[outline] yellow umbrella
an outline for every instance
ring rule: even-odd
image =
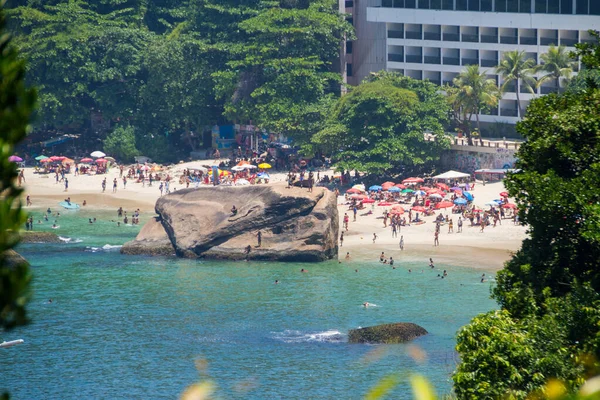
[[[262,169],[267,169],[272,168],[270,164],[266,163],[262,163],[257,166]]]
[[[73,159],[65,158],[66,159],[62,160],[62,163],[65,164],[73,164],[74,162],[74,160]]]

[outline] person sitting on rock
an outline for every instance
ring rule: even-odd
[[[238,210],[234,204],[231,209],[232,216],[238,215],[237,214]]]

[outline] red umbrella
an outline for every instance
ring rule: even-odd
[[[365,199],[361,201],[363,202],[361,203],[366,204],[370,204],[375,203],[375,200],[368,198]]]
[[[434,194],[438,194],[444,196],[445,194],[445,192],[439,189],[429,189],[427,192],[428,195]]]
[[[42,160],[39,162],[46,163],[52,162],[51,158],[47,158]]]
[[[355,193],[359,194],[357,193],[362,193],[362,191],[358,189],[354,188],[353,188],[346,190],[346,193]]]
[[[392,208],[393,211],[401,211],[403,213],[405,211],[403,207],[401,205],[397,204],[396,206],[395,204]]]
[[[400,183],[398,184],[395,185],[395,186],[401,189],[406,189],[406,185],[404,185]]]
[[[48,158],[51,159],[49,160],[54,162],[56,161],[60,161],[61,159],[61,157],[57,156],[52,156]]]
[[[452,202],[448,201],[442,201],[436,205],[436,209],[445,208],[449,208],[454,206],[454,204]]]
[[[349,197],[352,199],[364,199],[368,198],[368,196],[363,194],[353,194],[353,195]]]
[[[518,208],[516,204],[511,203],[507,203],[501,206],[503,208],[507,208],[516,209]]]
[[[389,202],[381,202],[377,204],[379,205],[377,206],[390,206],[393,204]]]
[[[432,188],[427,186],[422,186],[418,189],[425,191],[432,190]]]
[[[450,190],[449,186],[443,183],[436,183],[436,185],[437,187],[446,191],[449,191]]]
[[[392,214],[401,215],[405,213],[404,209],[392,209],[391,212]]]
[[[501,192],[499,195],[502,197],[507,197],[509,196],[508,192],[504,191],[505,192]]]
[[[413,209],[411,210],[418,212],[425,212],[425,208],[422,206],[415,206],[411,208]]]
[[[99,159],[98,160],[97,158],[96,163],[101,164],[101,163],[105,163],[109,162],[105,159],[101,158]]]
[[[381,184],[381,185],[384,190],[386,190],[395,185],[395,183],[390,181],[388,181]]]
[[[408,183],[422,183],[425,181],[421,178],[415,177],[412,177],[405,179],[401,182],[405,184]]]
[[[82,163],[90,163],[94,161],[90,158],[84,158],[79,161]]]

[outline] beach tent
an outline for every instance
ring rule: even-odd
[[[453,179],[466,178],[471,177],[471,175],[466,173],[464,173],[457,171],[451,170],[441,174],[433,177],[433,179],[442,179],[444,180],[449,179]]]

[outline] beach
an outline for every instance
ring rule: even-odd
[[[526,227],[513,224],[512,219],[503,219],[501,225],[489,226],[481,234],[479,226],[471,226],[468,220],[464,221],[462,233],[457,233],[458,214],[451,214],[449,209],[441,211],[444,215],[448,214],[454,220],[454,233],[448,233],[447,224],[440,227],[439,246],[433,246],[435,227],[434,216],[423,216],[424,224],[401,227],[397,237],[392,237],[391,228],[383,225],[383,212],[391,207],[369,206],[357,212],[357,220],[353,221],[353,212],[340,196],[338,202],[340,233],[343,229],[342,220],[345,212],[350,216],[349,229],[344,235],[343,246],[339,248],[339,257],[343,262],[348,251],[352,259],[363,260],[377,260],[382,252],[398,261],[422,261],[427,265],[430,257],[437,262],[479,269],[499,270],[527,236]],[[153,214],[156,201],[160,196],[159,184],[145,185],[129,179],[125,190],[117,168],[111,168],[107,174],[95,175],[67,175],[70,187],[65,191],[63,182],[56,183],[53,174],[35,174],[33,168],[25,168],[23,204],[28,194],[33,204],[24,209],[28,212],[39,212],[48,208],[59,210],[58,203],[69,197],[73,203],[82,204],[86,202],[85,209],[98,210],[117,210],[120,206],[130,214],[138,208],[142,214]],[[472,192],[475,197],[474,203],[484,209],[484,204],[499,197],[499,193],[506,190],[502,182],[486,183],[477,182]],[[185,184],[179,184],[179,176],[190,163],[180,163],[162,171],[172,176],[171,191],[185,188]],[[272,171],[269,185],[284,185],[287,173]],[[212,165],[214,160],[194,161],[194,164]],[[404,236],[404,250],[399,249],[400,236]],[[118,184],[117,192],[113,193],[113,181],[116,177]],[[106,190],[102,193],[102,181],[105,177],[107,181]],[[289,191],[300,191],[308,189],[293,188]],[[379,237],[373,244],[374,232]],[[333,175],[331,171],[324,171],[321,175],[328,174]],[[372,210],[371,214],[367,215],[368,210]]]

